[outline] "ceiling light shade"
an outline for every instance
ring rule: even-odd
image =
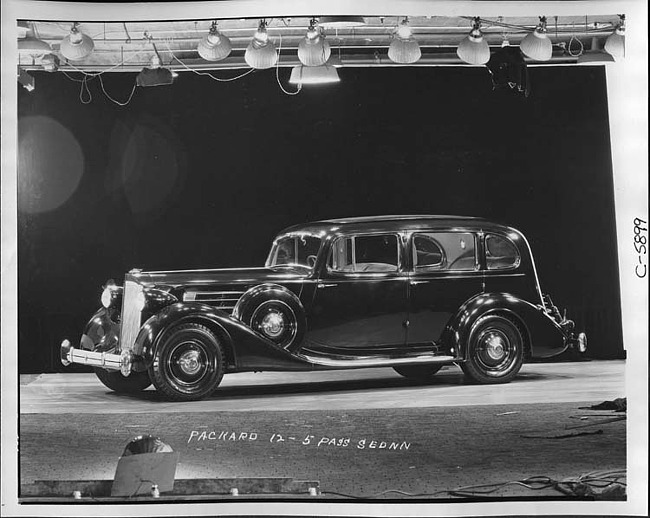
[[[71,29],[70,33],[61,41],[60,48],[61,54],[67,59],[71,61],[81,60],[90,54],[94,48],[94,43],[91,37],[79,31],[76,22]]]
[[[536,61],[547,61],[551,59],[552,55],[552,43],[546,32],[546,17],[540,17],[540,22],[533,32],[529,33],[520,43],[520,49],[524,55]]]
[[[401,64],[409,64],[417,62],[421,56],[421,51],[418,43],[414,38],[407,18],[405,18],[396,29],[393,35],[393,39],[390,44],[388,51],[388,56],[393,62]]]
[[[484,65],[490,60],[490,48],[480,29],[480,18],[474,18],[473,27],[468,36],[461,41],[457,49],[457,55],[463,62],[474,65]]]
[[[291,75],[289,81],[292,84],[304,85],[307,84],[324,84],[340,82],[340,79],[337,71],[335,67],[330,65],[310,66],[299,65],[292,68]]]
[[[200,56],[207,61],[218,61],[227,57],[231,52],[232,48],[230,39],[218,31],[216,22],[213,22],[208,34],[202,38],[198,45],[197,49]]]
[[[330,47],[324,36],[320,30],[315,19],[311,19],[309,28],[305,37],[299,42],[297,54],[300,61],[303,65],[310,66],[320,66],[325,64],[329,58],[331,53]]]
[[[362,26],[366,24],[365,19],[361,16],[325,16],[319,18],[319,25],[324,28],[340,29],[356,27]]]
[[[272,67],[277,63],[278,57],[275,46],[269,39],[266,29],[266,21],[261,20],[258,29],[246,50],[244,58],[246,62],[251,68],[258,69],[267,69]]]
[[[28,36],[18,41],[18,50],[20,55],[26,55],[34,57],[42,56],[48,54],[52,52],[51,46],[47,43],[43,41],[32,36]]]
[[[609,53],[601,49],[597,37],[593,37],[591,43],[591,50],[585,51],[578,57],[577,64],[582,65],[601,65],[615,62],[614,57]]]
[[[614,32],[607,39],[604,46],[605,51],[612,55],[617,60],[625,57],[625,34],[624,15],[620,15],[621,20]]]

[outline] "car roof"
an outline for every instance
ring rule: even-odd
[[[291,226],[283,230],[281,234],[301,232],[316,234],[330,234],[390,231],[414,231],[433,228],[440,229],[450,229],[457,228],[461,229],[496,231],[510,231],[515,230],[510,227],[489,221],[484,218],[452,215],[381,215],[377,216],[369,216],[329,219]]]

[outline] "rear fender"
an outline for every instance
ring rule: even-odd
[[[561,353],[567,348],[566,337],[559,325],[548,315],[544,311],[543,307],[535,305],[506,293],[484,293],[469,300],[463,305],[452,319],[444,331],[442,340],[446,347],[455,349],[453,353],[460,358],[465,359],[468,344],[474,324],[480,317],[490,314],[501,314],[512,319],[520,326],[523,333],[528,355],[534,358],[547,358]]]
[[[143,359],[143,366],[147,368],[152,364],[156,351],[167,330],[181,323],[197,323],[207,326],[223,341],[228,363],[235,370],[258,370],[285,369],[304,370],[306,365],[250,329],[241,322],[226,313],[211,306],[196,302],[179,302],[166,307],[147,320],[140,331],[136,340],[134,352]]]

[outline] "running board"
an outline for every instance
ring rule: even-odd
[[[317,356],[298,354],[298,357],[313,364],[329,367],[344,368],[384,367],[390,367],[398,365],[430,364],[435,363],[451,363],[460,359],[452,356],[434,356],[430,355],[405,358],[361,358],[339,359],[325,358]]]

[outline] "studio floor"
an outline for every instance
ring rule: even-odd
[[[83,480],[112,479],[125,444],[136,435],[152,433],[180,453],[176,479],[243,478],[281,477],[318,482],[321,498],[447,498],[470,485],[478,496],[494,497],[567,498],[556,486],[537,484],[542,481],[576,480],[583,475],[626,470],[626,413],[590,408],[599,403],[625,397],[625,361],[590,361],[570,363],[527,363],[512,384],[490,386],[468,385],[457,366],[446,367],[426,386],[406,380],[387,368],[311,373],[247,373],[226,375],[220,389],[208,400],[189,403],[172,403],[161,400],[153,389],[137,397],[112,394],[91,374],[53,374],[20,376],[20,483],[24,489],[38,480]],[[481,494],[476,487],[494,483],[494,492]],[[529,479],[529,484],[511,484]]]

